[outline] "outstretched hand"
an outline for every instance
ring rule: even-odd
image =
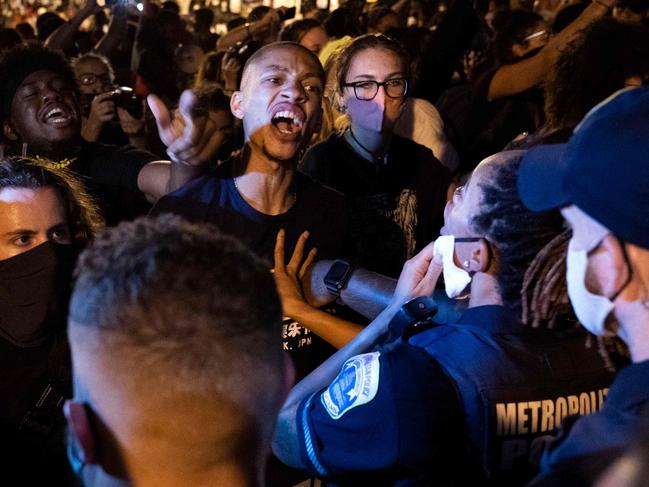
[[[278,232],[274,253],[274,276],[279,295],[280,295],[284,315],[291,317],[299,306],[307,305],[302,289],[301,281],[312,264],[317,253],[317,248],[311,249],[304,260],[304,253],[306,242],[309,236],[309,231],[303,232],[299,238],[288,264],[285,264],[285,232],[283,229]]]
[[[181,95],[178,109],[172,115],[162,101],[155,95],[149,95],[147,101],[155,118],[160,138],[167,147],[167,153],[172,161],[180,162],[194,166],[200,165],[213,157],[223,142],[224,134],[216,129],[214,123],[210,120],[207,110],[200,107],[199,98],[190,90],[185,90]]]
[[[434,245],[434,241],[429,244],[416,255],[406,262],[399,277],[395,291],[390,305],[399,307],[409,300],[422,296],[431,296],[436,286],[438,280],[443,268],[441,258],[435,257],[433,251]]]

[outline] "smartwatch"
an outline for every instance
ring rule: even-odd
[[[334,295],[339,296],[341,291],[345,288],[352,274],[354,269],[352,264],[345,260],[337,259],[334,262],[324,278],[324,283],[328,291]]]
[[[404,341],[413,334],[417,333],[422,326],[428,327],[428,325],[433,323],[432,318],[437,313],[438,307],[437,303],[429,296],[424,296],[412,299],[404,304],[394,316],[388,326],[388,335],[385,343],[393,341],[402,336],[404,337]]]

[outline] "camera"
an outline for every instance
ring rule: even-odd
[[[240,62],[242,67],[245,63],[260,46],[256,41],[249,41],[247,42],[239,42],[227,49],[228,57],[236,59]]]
[[[132,88],[125,86],[117,86],[111,93],[110,99],[114,102],[116,107],[124,108],[128,112],[130,116],[136,119],[141,119],[143,114],[143,98],[135,93]]]

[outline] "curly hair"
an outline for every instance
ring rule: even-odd
[[[23,188],[34,189],[48,187],[53,187],[58,191],[64,203],[68,223],[70,227],[74,243],[82,246],[91,241],[98,232],[104,225],[97,206],[76,176],[65,168],[54,169],[51,161],[40,158],[36,159],[19,157],[0,159],[0,190],[7,188]]]
[[[546,121],[553,128],[575,127],[593,107],[616,91],[625,87],[625,83],[628,78],[636,76],[643,78],[649,77],[649,29],[639,24],[619,22],[612,18],[604,18],[592,24],[566,46],[550,70],[544,83]]]
[[[66,58],[61,53],[54,51],[35,43],[20,44],[4,52],[0,58],[0,127],[11,114],[11,107],[16,90],[27,76],[37,71],[45,70],[53,72],[62,77],[74,91],[76,98],[79,94],[78,86],[72,69]]]

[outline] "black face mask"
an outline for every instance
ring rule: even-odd
[[[56,331],[64,327],[66,318],[71,287],[72,273],[76,259],[76,253],[72,245],[62,245],[46,242],[35,248],[11,258],[0,261],[0,336],[18,347],[34,347],[42,344]]]

